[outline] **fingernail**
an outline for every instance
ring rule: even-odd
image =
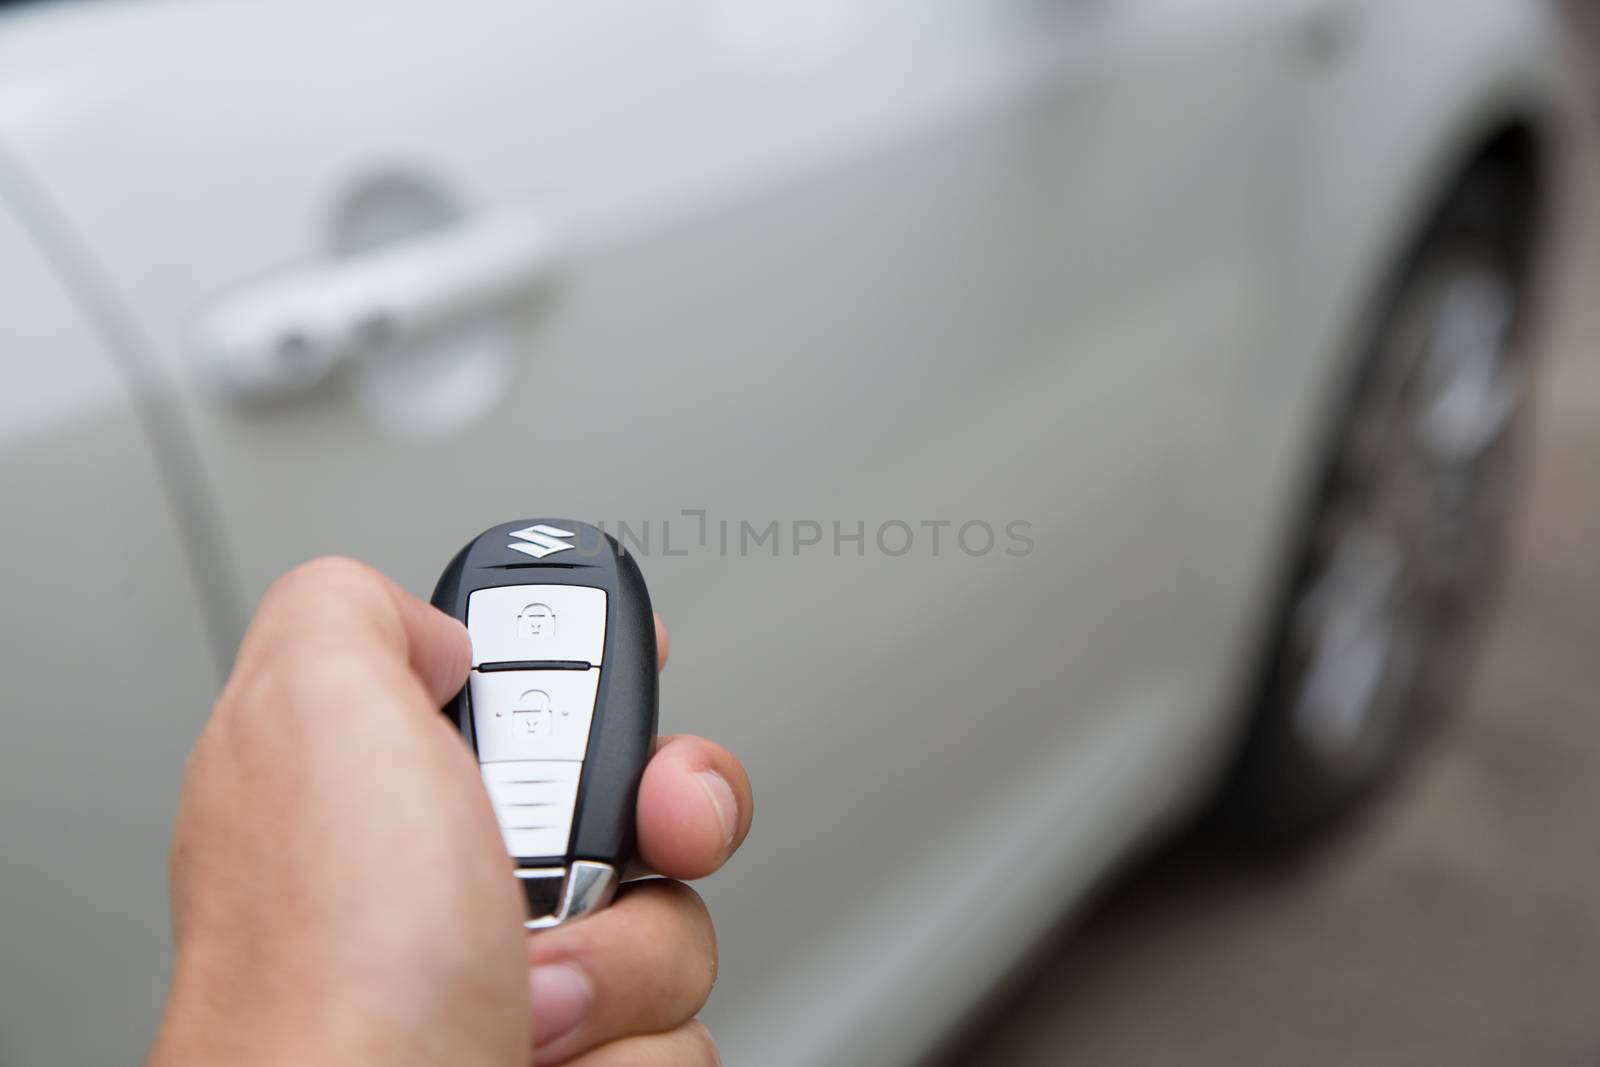
[[[698,772],[697,777],[713,804],[723,835],[725,849],[732,846],[738,823],[738,808],[734,793],[730,786],[722,776],[714,771],[708,770]]]
[[[581,1023],[593,1003],[593,988],[586,974],[576,966],[564,963],[537,966],[531,970],[529,980],[535,1047],[542,1051]]]

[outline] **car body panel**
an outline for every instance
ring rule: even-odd
[[[9,704],[8,736],[0,748],[0,908],[0,1063],[88,1063],[141,1047],[159,1015],[171,944],[166,921],[166,830],[176,806],[181,766],[217,685],[201,606],[159,459],[148,442],[133,380],[107,347],[28,229],[0,203],[0,274],[5,294],[5,387],[0,392],[0,485],[7,548],[0,560],[0,639]]]
[[[145,2],[31,8],[0,25],[0,130],[149,339],[166,389],[189,430],[236,577],[200,562],[199,581],[231,583],[249,601],[287,565],[330,550],[364,557],[422,593],[462,540],[513,513],[562,513],[650,532],[642,566],[674,633],[674,663],[663,682],[663,726],[725,741],[750,763],[762,810],[744,856],[704,887],[722,931],[724,981],[707,1015],[733,1063],[906,1063],[945,1032],[1044,927],[1205,784],[1233,733],[1235,702],[1291,504],[1351,318],[1381,269],[1380,236],[1406,224],[1425,159],[1451,138],[1447,101],[1494,96],[1493,81],[1443,60],[1420,105],[1396,110],[1381,142],[1363,140],[1361,115],[1440,50],[1427,36],[1446,5],[1174,0],[690,5],[178,3]],[[303,397],[239,408],[212,391],[192,361],[190,331],[219,295],[333,256],[353,193],[396,177],[428,186],[466,216],[508,206],[547,216],[563,248],[554,280],[534,303],[494,318],[477,378],[444,367],[356,366]],[[197,667],[171,698],[192,701],[128,750],[169,793],[213,676]],[[1537,22],[1495,0],[1472,0],[1483,11],[1458,30],[1514,73],[1537,51]],[[1303,40],[1320,18],[1350,10],[1363,17],[1349,48],[1324,69]],[[488,383],[493,401],[437,411],[435,397]],[[997,531],[992,549],[971,554],[956,536],[968,519]],[[158,848],[166,814],[154,810],[128,841]],[[919,546],[897,555],[878,538],[899,521]],[[1361,181],[1334,181],[1344,163],[1327,145],[1365,160]],[[102,1056],[126,1054],[126,1030],[105,1028]],[[781,541],[747,544],[776,521]]]

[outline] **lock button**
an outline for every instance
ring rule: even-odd
[[[518,614],[517,626],[518,638],[528,640],[553,639],[555,635],[555,616],[553,611],[548,605],[538,602],[533,602],[523,607]]]
[[[516,671],[472,672],[469,681],[469,696],[480,763],[531,760],[582,761],[585,757],[599,681],[599,668],[584,670]]]
[[[607,595],[603,589],[582,586],[545,584],[483,588],[470,593],[466,618],[472,645],[472,666],[499,662],[564,661],[600,666],[605,642]]]

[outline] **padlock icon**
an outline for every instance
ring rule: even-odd
[[[550,737],[553,732],[553,723],[556,712],[548,693],[538,689],[532,689],[521,693],[512,712],[512,732],[515,737]]]
[[[555,614],[549,606],[542,603],[533,603],[524,607],[518,615],[517,632],[519,638],[550,638],[554,636],[555,626]]]

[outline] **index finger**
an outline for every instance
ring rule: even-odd
[[[235,674],[247,674],[285,658],[314,654],[355,655],[406,666],[422,685],[436,708],[451,698],[465,682],[470,666],[470,645],[464,625],[413,596],[372,567],[348,558],[322,557],[296,567],[275,582],[265,594],[236,658]]]

